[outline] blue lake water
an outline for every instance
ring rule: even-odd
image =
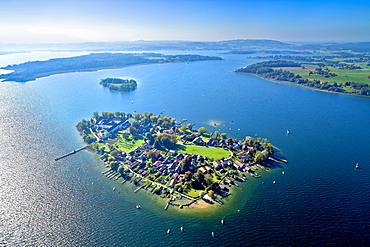
[[[234,70],[257,61],[246,58],[242,55],[221,55],[225,60],[185,63],[147,65],[100,71],[56,75],[25,83],[0,82],[0,233],[0,246],[247,246],[286,246],[367,245],[370,238],[370,98],[321,92],[293,85],[273,82],[252,76],[233,73]],[[95,154],[85,151],[56,162],[54,158],[84,145],[75,127],[78,121],[90,118],[94,111],[115,111],[134,112],[148,111],[158,114],[164,109],[164,114],[181,120],[185,118],[199,127],[204,126],[210,131],[216,130],[212,123],[217,122],[221,131],[234,138],[243,138],[248,135],[268,138],[290,162],[281,167],[262,173],[262,178],[249,180],[235,189],[225,205],[203,210],[183,210],[171,208],[165,212],[163,201],[142,191],[133,194],[135,187],[130,184],[122,185],[103,176],[104,166]],[[138,81],[138,88],[134,92],[122,94],[109,91],[98,84],[99,80],[108,77],[132,78]],[[58,57],[57,53],[32,53],[0,56],[1,66],[25,61]],[[194,53],[209,55],[218,55],[211,51]],[[190,52],[162,51],[168,54],[186,53]],[[223,227],[219,222],[222,218],[227,222]],[[355,163],[360,163],[360,169],[355,169]],[[137,204],[142,206],[141,210],[134,209]],[[180,226],[185,227],[185,232],[180,232]],[[168,228],[172,229],[171,235],[166,233]],[[216,235],[215,239],[210,235],[213,230]],[[63,53],[63,57],[74,53]]]

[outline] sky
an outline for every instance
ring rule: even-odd
[[[19,43],[62,43],[132,41],[139,40],[178,40],[201,41],[214,41],[240,39],[269,39],[281,41],[337,42],[347,42],[370,41],[370,0],[335,1],[327,0],[202,0],[0,0],[0,44]]]

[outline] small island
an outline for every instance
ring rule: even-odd
[[[209,204],[224,204],[223,198],[230,195],[230,187],[235,186],[251,177],[260,177],[256,170],[267,170],[276,161],[288,162],[284,160],[275,158],[273,145],[267,139],[247,137],[243,140],[227,138],[227,134],[216,131],[209,133],[205,127],[193,129],[194,124],[185,124],[186,118],[179,123],[173,118],[162,115],[155,115],[150,112],[139,113],[109,112],[98,113],[94,112],[91,120],[82,120],[77,124],[77,128],[84,140],[90,148],[98,153],[108,169],[102,173],[109,178],[123,178],[122,183],[128,181],[138,186],[135,192],[141,189],[146,190],[167,200],[166,210],[170,204],[182,208],[186,206],[191,207],[193,203],[201,200]]]
[[[137,87],[137,83],[135,80],[131,79],[110,78],[109,78],[104,78],[106,79],[101,79],[100,84],[103,86],[108,88],[113,91],[125,92],[129,92],[135,90]]]

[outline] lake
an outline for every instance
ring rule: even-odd
[[[0,165],[0,246],[230,246],[293,246],[366,245],[370,238],[370,215],[368,211],[370,203],[370,98],[321,92],[294,85],[273,82],[253,76],[234,73],[234,70],[262,60],[246,59],[244,55],[219,54],[214,51],[189,52],[179,51],[160,51],[166,54],[186,54],[219,55],[225,60],[135,66],[118,69],[55,75],[24,83],[0,82]],[[54,158],[84,145],[75,127],[81,119],[89,119],[95,111],[114,111],[135,112],[149,111],[158,114],[163,110],[165,115],[181,120],[185,118],[197,128],[204,126],[210,131],[219,130],[234,138],[244,138],[248,136],[268,138],[290,162],[262,173],[261,179],[250,178],[238,188],[234,188],[226,203],[210,209],[185,209],[171,208],[164,210],[164,201],[144,191],[133,193],[135,186],[107,179],[100,173],[106,169],[97,155],[86,150],[58,161]],[[0,66],[26,61],[85,54],[70,53],[43,52],[1,55]],[[112,92],[98,84],[100,79],[107,77],[133,78],[138,82],[138,89],[129,93]],[[220,219],[225,219],[226,224],[222,227]],[[134,207],[141,204],[141,211]],[[213,128],[214,121],[220,125]],[[172,228],[171,235],[165,232]],[[355,170],[356,162],[361,166]],[[181,225],[186,232],[180,232]],[[212,230],[216,237],[212,238]]]

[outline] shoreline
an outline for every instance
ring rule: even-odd
[[[54,75],[67,73],[82,72],[92,72],[101,70],[112,69],[118,69],[127,67],[144,65],[159,64],[168,64],[164,62],[160,62],[158,63],[144,63],[128,65],[118,66],[114,66],[100,67],[94,68],[78,69],[74,70],[70,69],[71,70],[65,70],[53,71],[36,74],[31,77],[29,77],[25,80],[24,81],[3,79],[3,81],[25,82],[32,81],[33,81],[37,79],[46,77]],[[15,71],[16,70],[8,70],[12,72],[2,74],[2,75],[6,75],[11,73]],[[167,62],[170,63],[181,63],[179,62]],[[9,71],[5,69],[4,69],[2,70]]]
[[[256,74],[241,72],[235,72],[235,73],[251,75],[256,77],[264,79],[269,81],[286,84],[294,85],[317,91],[325,92],[329,93],[338,94],[347,95],[367,97],[369,96],[355,94],[351,93],[339,92],[330,91],[307,86],[295,83],[293,83],[288,81],[274,80],[276,79],[267,78],[259,76]]]

